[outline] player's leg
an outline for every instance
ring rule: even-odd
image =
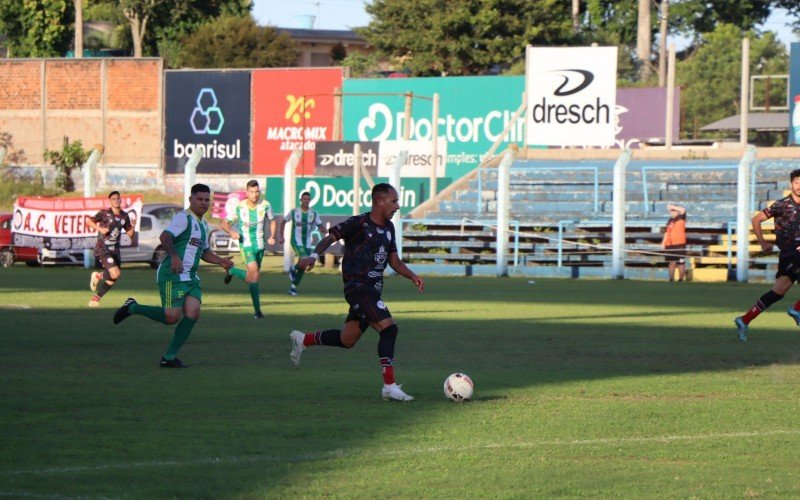
[[[95,290],[95,294],[90,300],[88,304],[91,307],[98,307],[101,299],[113,286],[121,274],[120,265],[120,258],[119,253],[104,252],[97,256],[99,261],[105,270],[101,273],[94,272],[90,285]]]
[[[159,282],[158,284],[161,301],[161,306],[152,306],[138,303],[134,298],[128,298],[119,309],[115,312],[113,321],[116,325],[131,315],[140,315],[163,324],[170,325],[179,321],[182,315],[183,301],[188,288],[182,282]]]
[[[305,270],[300,268],[296,263],[290,270],[289,274],[291,285],[288,293],[294,296],[298,295],[297,288],[305,273]],[[292,247],[294,252],[298,259],[310,256],[312,250],[306,247],[296,245],[293,240]]]
[[[256,319],[264,318],[260,307],[260,292],[259,287],[260,269],[263,256],[263,250],[259,250],[249,254],[250,259],[246,263],[246,276],[245,281],[248,283],[248,287],[254,309],[254,315]]]
[[[236,277],[246,282],[247,273],[246,269],[238,268],[239,267],[234,267],[227,271],[224,280],[225,285],[231,282],[232,277]],[[253,260],[252,251],[249,247],[242,247],[240,251],[242,259],[246,266],[248,259]]]
[[[299,365],[302,352],[307,346],[322,345],[349,349],[355,345],[369,326],[369,321],[359,313],[362,309],[358,298],[346,295],[346,299],[351,306],[342,329],[319,330],[306,333],[294,329],[290,334],[292,349],[290,357],[294,365]]]
[[[785,294],[792,285],[794,281],[791,277],[787,276],[782,269],[781,263],[779,261],[779,269],[772,289],[760,297],[752,307],[742,316],[735,318],[735,323],[740,341],[747,342],[747,332],[750,322],[773,304],[782,299]]]
[[[167,368],[183,368],[188,366],[181,362],[176,356],[179,351],[189,337],[194,326],[200,315],[202,294],[199,286],[195,285],[190,287],[183,299],[182,310],[182,318],[178,322],[174,332],[173,337],[164,355],[161,360],[160,366]]]
[[[679,252],[680,254],[677,261],[677,266],[679,274],[679,281],[685,281],[686,269],[686,248],[683,244]]]
[[[794,319],[797,325],[800,326],[800,301],[798,301],[787,310],[787,314]],[[796,265],[792,267],[798,271],[794,273],[789,277],[792,281],[787,290],[797,281],[800,280],[800,268]]]

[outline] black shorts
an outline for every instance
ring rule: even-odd
[[[121,267],[121,259],[120,252],[118,248],[113,251],[111,251],[105,247],[95,250],[95,256],[99,264],[105,269],[109,269],[113,267]]]
[[[778,270],[776,274],[776,279],[783,276],[789,277],[794,282],[800,281],[800,256],[795,255],[787,256],[781,256],[779,257]]]
[[[684,264],[686,260],[686,245],[684,244],[682,245],[666,245],[664,252],[669,255],[665,255],[665,262],[676,262],[682,264]]]
[[[346,322],[355,321],[359,321],[363,323],[375,324],[385,319],[393,318],[385,303],[382,301],[380,293],[360,290],[345,292],[345,298],[350,306]]]

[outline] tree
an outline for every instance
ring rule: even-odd
[[[74,19],[73,4],[71,0],[18,0],[0,2],[0,32],[6,36],[10,57],[53,57],[62,56],[69,48],[72,37],[72,31],[70,27]]]
[[[57,188],[67,192],[73,192],[75,189],[75,185],[71,175],[74,170],[79,170],[87,159],[89,153],[84,149],[80,140],[70,143],[66,137],[61,151],[51,150],[45,150],[44,154],[44,158],[56,169],[57,175],[55,182]]]
[[[329,55],[334,64],[339,64],[347,57],[348,53],[346,48],[341,42],[337,42],[330,50]]]
[[[552,45],[565,43],[573,39],[570,4],[561,0],[463,0],[456,2],[445,0],[419,0],[412,2],[404,0],[376,0],[365,6],[372,19],[368,26],[357,31],[384,56],[398,61],[414,75],[469,75],[482,74],[495,65],[505,66],[523,57],[526,44]]]
[[[764,22],[770,14],[773,5],[788,1],[796,4],[796,0],[684,0],[670,2],[669,22],[671,31],[696,40],[703,34],[712,32],[721,24],[728,24],[738,27],[741,32],[745,32]]]
[[[144,38],[147,32],[148,23],[150,19],[158,14],[158,7],[166,0],[119,0],[122,10],[130,25],[133,44],[133,57],[140,58],[143,54],[142,48]]]
[[[341,66],[349,68],[349,77],[356,78],[366,77],[375,72],[378,68],[378,60],[375,54],[366,55],[359,52],[352,52],[345,57],[341,62]]]
[[[190,67],[203,68],[250,68],[292,66],[296,63],[298,53],[295,42],[287,35],[271,27],[259,27],[251,16],[244,17],[225,15],[202,26],[186,38],[182,53],[185,64]]]
[[[712,32],[703,37],[699,46],[688,59],[677,63],[676,73],[677,83],[683,87],[682,93],[683,107],[686,119],[686,131],[690,137],[699,133],[699,128],[711,122],[741,112],[740,89],[742,32],[738,27],[728,24],[721,24]],[[785,48],[776,38],[773,32],[761,34],[754,31],[746,33],[750,40],[750,71],[751,75],[786,73],[788,59]]]

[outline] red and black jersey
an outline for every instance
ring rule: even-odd
[[[98,211],[91,219],[100,227],[109,229],[107,234],[98,233],[98,237],[95,249],[96,252],[101,251],[119,251],[119,241],[122,231],[128,231],[132,226],[128,213],[122,210],[119,215],[115,215],[111,208]]]
[[[800,205],[796,203],[791,195],[789,195],[775,202],[763,211],[767,218],[774,218],[776,239],[776,244],[780,250],[781,256],[796,256],[800,253],[797,249],[800,244]]]
[[[370,218],[370,212],[351,217],[330,229],[328,233],[338,240],[344,238],[345,246],[342,264],[342,270],[345,292],[358,288],[367,287],[380,293],[383,286],[383,273],[388,264],[389,255],[397,252],[394,226],[390,220],[383,226],[375,224]]]

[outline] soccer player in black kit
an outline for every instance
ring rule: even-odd
[[[793,284],[800,279],[800,169],[795,169],[790,174],[790,194],[774,203],[769,207],[757,213],[751,220],[753,231],[764,253],[771,253],[774,245],[764,239],[761,226],[762,222],[774,217],[776,244],[780,251],[779,256],[778,269],[773,287],[770,291],[760,297],[756,303],[742,316],[737,317],[734,321],[737,328],[737,333],[740,341],[746,342],[749,323],[770,306],[784,297]],[[800,300],[787,310],[788,315],[800,326]]]
[[[134,235],[134,227],[127,212],[121,210],[121,194],[117,191],[113,191],[109,194],[110,208],[101,210],[87,221],[88,226],[97,231],[98,236],[95,248],[95,255],[98,261],[104,267],[104,272],[92,272],[90,283],[90,289],[96,293],[87,304],[91,307],[98,307],[101,299],[110,289],[121,275],[120,236],[124,230],[130,239]]]
[[[394,379],[394,350],[398,329],[388,308],[382,300],[383,273],[387,265],[400,275],[408,279],[423,293],[424,281],[407,267],[397,254],[394,225],[390,220],[399,207],[397,191],[390,184],[382,183],[374,186],[372,190],[372,204],[370,212],[352,217],[330,229],[329,234],[318,243],[310,256],[298,260],[298,268],[309,270],[313,268],[319,256],[334,242],[344,238],[345,246],[342,268],[345,298],[350,307],[343,329],[318,330],[312,333],[304,333],[296,330],[290,333],[293,348],[290,355],[295,365],[299,364],[302,351],[307,347],[314,345],[334,346],[349,349],[355,345],[369,326],[379,332],[378,353],[384,383],[381,395],[385,401],[413,402],[413,397],[405,393]]]

